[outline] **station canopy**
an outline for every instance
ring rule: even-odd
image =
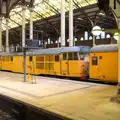
[[[34,1],[33,16],[33,21],[35,21],[45,18],[59,14],[60,14],[61,2],[61,0],[36,0]],[[10,12],[9,17],[9,29],[14,28],[15,28],[22,25],[22,6],[19,4],[13,8]],[[83,7],[88,6],[96,3],[97,0],[73,0],[73,9],[77,9],[76,3],[80,8]],[[26,17],[26,23],[29,23],[30,15],[30,13],[29,8],[26,7],[25,15]],[[3,16],[2,21],[2,30],[6,30],[6,20]],[[69,0],[65,0],[65,10],[66,12],[69,11]]]

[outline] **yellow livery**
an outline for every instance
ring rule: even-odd
[[[88,71],[89,63],[89,56],[90,48],[87,46],[76,46],[72,47],[63,47],[59,48],[41,49],[31,50],[27,51],[26,56],[26,60],[27,64],[26,65],[26,69],[27,73],[39,75],[40,74],[52,75],[61,76],[74,77],[85,78],[89,75]],[[21,52],[15,53],[0,53],[0,68],[1,70],[5,70],[15,72],[23,73],[24,69],[23,58],[23,53]]]
[[[90,78],[95,79],[93,80],[98,80],[106,82],[116,82],[117,84],[118,80],[118,51],[117,44],[111,44],[109,45],[98,45],[92,48],[91,47],[90,56],[90,64],[89,68],[90,74],[89,73]]]

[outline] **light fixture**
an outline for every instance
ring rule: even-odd
[[[95,36],[97,36],[101,34],[102,32],[102,31],[101,27],[97,26],[94,26],[92,30],[92,34]]]
[[[98,14],[101,16],[105,16],[105,13],[106,12],[102,11]]]
[[[77,19],[80,20],[84,20],[82,18],[78,17]]]
[[[67,42],[69,42],[69,39],[67,39]]]
[[[119,39],[118,34],[119,33],[115,33],[114,35],[114,39],[117,40]]]

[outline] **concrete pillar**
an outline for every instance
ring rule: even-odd
[[[96,38],[93,34],[93,48],[96,44],[95,43]]]
[[[119,32],[118,37],[119,35],[118,44],[118,98],[120,101],[120,17],[118,20],[118,34]]]
[[[9,20],[10,19],[6,18],[6,52],[9,52],[9,28],[8,24]]]
[[[61,46],[64,47],[65,45],[65,0],[61,0]]]
[[[26,7],[24,6],[22,6],[22,47],[25,47],[25,35],[26,37],[25,31],[26,33],[25,28],[25,11]]]
[[[30,40],[34,39],[33,38],[33,8],[30,8]]]
[[[73,0],[69,0],[69,46],[73,46]]]
[[[2,18],[0,16],[0,53],[2,50]]]

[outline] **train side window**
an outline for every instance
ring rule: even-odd
[[[74,60],[78,60],[78,56],[77,52],[74,52]]]
[[[73,60],[72,53],[68,53],[68,60]]]
[[[59,55],[55,55],[55,61],[59,61]]]
[[[67,53],[63,53],[63,60],[67,60]]]
[[[99,59],[102,59],[102,56],[99,56]]]
[[[96,66],[98,63],[98,57],[97,56],[93,56],[92,59],[92,65]]]
[[[13,61],[13,56],[11,56],[11,61]]]
[[[29,56],[29,61],[32,61],[32,56]]]

